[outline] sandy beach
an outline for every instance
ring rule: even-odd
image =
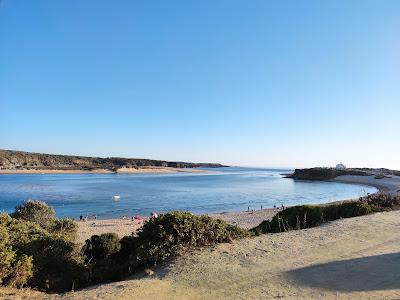
[[[377,179],[373,176],[362,176],[346,175],[344,176],[339,176],[332,180],[336,182],[346,183],[361,184],[373,186],[377,188],[381,191],[387,192],[392,195],[396,195],[400,193],[400,176],[393,176]]]
[[[161,167],[143,167],[139,168],[121,168],[116,170],[116,172],[106,169],[82,170],[68,170],[46,169],[0,169],[0,174],[105,174],[119,173],[124,174],[141,174],[145,173],[156,174],[165,174],[181,172],[194,173],[199,173],[210,172],[209,170],[205,170],[193,168],[183,168]]]
[[[80,243],[84,243],[86,239],[90,238],[92,235],[113,232],[117,234],[121,237],[132,234],[143,225],[143,222],[133,221],[129,218],[125,220],[119,219],[89,220],[87,221],[77,221],[78,225],[78,236],[77,241]],[[244,228],[249,229],[258,225],[264,220],[272,218],[280,209],[264,209],[262,210],[247,212],[234,212],[214,214],[208,214],[212,217],[226,221],[228,223]]]

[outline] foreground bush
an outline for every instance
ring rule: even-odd
[[[382,193],[378,193],[370,195],[361,199],[363,201],[367,203],[371,206],[374,211],[380,211],[396,209],[400,209],[400,196],[393,196],[389,194],[381,192]]]
[[[15,208],[15,212],[11,214],[11,218],[12,217],[16,219],[28,221],[33,222],[43,227],[43,228],[47,228],[51,227],[55,219],[55,211],[45,203],[40,201],[34,200],[26,200],[23,204],[19,205]]]
[[[32,286],[48,291],[59,292],[68,291],[75,288],[81,288],[85,286],[89,283],[89,275],[82,256],[80,254],[80,250],[76,244],[58,237],[48,236],[32,241],[25,253],[33,257],[34,267],[34,271],[33,276],[30,282]]]
[[[267,233],[272,233],[303,229],[318,226],[325,222],[336,220],[342,218],[347,218],[365,215],[372,213],[373,211],[371,207],[368,203],[361,201],[354,201],[350,202],[347,202],[325,206],[309,206],[307,205],[290,207],[284,210],[273,217],[271,221],[267,220],[250,230],[256,234]]]
[[[2,285],[14,286],[18,287],[27,284],[33,287],[48,291],[64,291],[71,290],[72,287],[82,287],[88,284],[88,274],[78,247],[71,241],[72,237],[71,233],[76,231],[76,225],[69,220],[59,220],[55,219],[47,223],[42,222],[44,219],[34,217],[29,220],[37,220],[39,223],[28,221],[19,212],[28,210],[23,209],[17,210],[12,216],[19,218],[13,218],[6,214],[0,215],[0,237],[3,242],[0,243],[0,280]],[[40,225],[48,226],[48,231]],[[41,208],[46,206],[39,205]],[[32,211],[37,212],[36,208]]]
[[[77,236],[78,226],[73,220],[67,218],[63,218],[61,219],[56,219],[53,221],[48,229],[49,232],[58,236],[66,240],[74,242],[75,241]]]
[[[342,218],[348,218],[360,216],[369,214],[373,212],[372,208],[368,203],[361,201],[353,201],[349,202],[346,202],[338,204],[334,204],[330,205],[324,207],[324,215],[325,221],[331,221],[336,220]]]
[[[230,242],[235,239],[249,236],[249,232],[236,226],[232,226],[221,220],[215,219],[205,215],[201,216],[196,216],[187,212],[171,212],[150,220],[139,230],[136,243],[135,258],[137,264],[145,266],[159,263],[172,256],[180,255],[189,248],[206,246],[226,242]]]
[[[33,273],[32,257],[25,255],[26,254],[19,255],[14,251],[11,244],[10,235],[8,230],[6,226],[2,223],[0,223],[0,285],[3,285],[13,287],[23,287],[31,277]],[[5,219],[5,217],[1,215],[1,220]]]
[[[207,216],[196,216],[186,212],[173,212],[171,213],[163,214],[156,218],[151,219],[145,223],[136,236],[128,236],[121,239],[117,245],[117,236],[110,234],[95,236],[88,240],[82,250],[89,265],[92,282],[101,282],[120,279],[146,266],[152,266],[160,263],[171,257],[179,255],[192,248],[213,245],[217,243],[228,242],[238,238],[245,237],[250,235],[248,231],[228,224],[224,221],[213,219]]]
[[[107,234],[95,235],[86,241],[82,251],[90,273],[90,281],[93,283],[98,283],[111,280],[115,281],[116,280],[121,279],[129,274],[128,263],[128,259],[129,253],[121,253],[121,242],[118,236],[113,233],[105,233]]]

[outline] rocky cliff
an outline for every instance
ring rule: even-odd
[[[151,166],[162,167],[185,168],[193,168],[197,167],[210,168],[224,167],[220,164],[210,163],[199,163],[177,162],[173,162],[157,160],[126,158],[112,157],[108,158],[60,155],[27,152],[7,150],[0,150],[0,169],[43,169],[66,170],[85,170],[100,169],[115,170],[122,167],[126,167],[129,168]]]
[[[306,180],[327,180],[332,179],[338,176],[345,175],[355,175],[366,176],[371,174],[365,170],[357,169],[346,169],[342,170],[331,168],[312,168],[308,169],[295,169],[294,173],[287,178]]]
[[[294,179],[305,180],[327,180],[335,178],[342,175],[349,175],[368,176],[372,175],[379,176],[400,176],[400,171],[393,170],[382,168],[375,169],[371,168],[350,168],[346,169],[326,168],[320,168],[316,168],[302,169],[295,169],[294,173],[285,177]]]

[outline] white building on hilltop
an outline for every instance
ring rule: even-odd
[[[343,164],[341,163],[336,165],[336,169],[341,170],[347,169],[345,168],[347,167]]]

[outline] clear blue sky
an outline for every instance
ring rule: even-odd
[[[220,1],[216,0],[204,1],[21,1],[3,0],[0,5],[0,148],[53,153],[153,158],[157,159],[220,162],[233,165],[306,167],[319,165],[330,166],[342,161],[351,166],[382,166],[400,169],[400,1],[282,1]]]

